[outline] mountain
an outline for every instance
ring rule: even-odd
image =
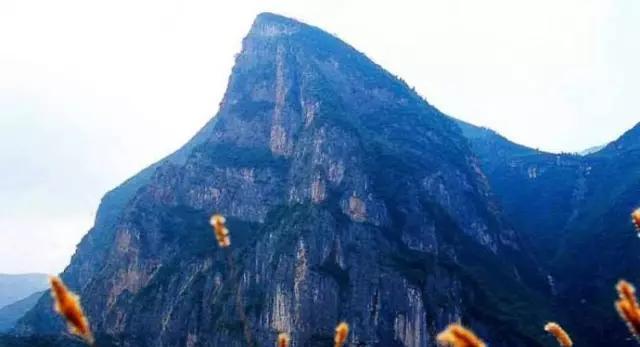
[[[48,277],[44,274],[0,274],[0,308],[25,298],[36,292],[44,290],[48,287]]]
[[[531,240],[532,249],[540,261],[548,263],[551,255],[559,244],[557,237],[578,214],[577,207],[583,199],[585,178],[588,167],[581,156],[573,154],[557,154],[539,151],[512,142],[492,130],[474,126],[470,124],[458,121],[464,135],[468,138],[495,195],[506,217],[523,236]]]
[[[597,146],[593,146],[583,150],[578,153],[579,154],[583,156],[584,156],[595,153],[599,151],[605,147],[607,145],[599,145]]]
[[[640,123],[599,151],[585,156],[539,152],[511,142],[493,131],[459,122],[478,158],[505,216],[531,245],[537,258],[551,275],[550,280],[553,284],[555,305],[574,333],[577,345],[588,346],[612,345],[619,346],[630,346],[634,344],[625,327],[618,319],[612,305],[616,296],[613,287],[618,279],[623,278],[640,284],[640,242],[629,220],[631,211],[640,204]]]
[[[85,236],[62,277],[69,287],[80,294],[100,346],[244,346],[246,330],[259,345],[271,345],[279,331],[291,332],[293,346],[324,346],[332,343],[334,326],[342,319],[351,323],[350,346],[433,346],[435,335],[450,322],[462,320],[495,346],[537,346],[551,342],[540,328],[551,315],[546,297],[551,294],[545,275],[522,240],[498,209],[488,183],[466,139],[455,122],[430,105],[403,82],[342,41],[317,28],[267,12],[258,16],[243,42],[217,115],[184,147],[107,194],[101,202],[94,227]],[[51,310],[51,298],[47,294],[17,325],[17,335],[59,335],[65,324]],[[226,215],[232,243],[229,253],[219,249],[207,220],[215,211]],[[236,314],[237,302],[246,316]]]
[[[34,307],[40,298],[44,293],[44,291],[40,291],[32,294],[25,298],[17,301],[13,303],[0,308],[0,332],[6,332],[13,328],[15,323],[27,312]]]

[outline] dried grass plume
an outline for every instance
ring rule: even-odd
[[[640,341],[640,308],[636,296],[634,286],[625,280],[620,280],[616,286],[620,298],[615,302],[615,306],[620,316],[626,323],[630,331],[637,340]]]
[[[288,347],[290,339],[288,334],[284,333],[280,333],[278,336],[277,341],[277,347]]]
[[[640,232],[640,208],[637,208],[636,210],[632,212],[631,216],[632,222],[634,225],[637,231]]]
[[[569,347],[573,346],[573,342],[567,332],[558,324],[554,322],[549,322],[544,326],[544,330],[554,336],[558,342],[559,345],[563,347]]]
[[[336,328],[335,339],[334,337],[335,347],[342,347],[346,341],[347,338],[349,333],[349,325],[345,322],[341,322]]]
[[[94,339],[90,329],[89,323],[84,313],[80,304],[79,297],[70,291],[68,289],[59,277],[50,276],[51,292],[54,302],[54,307],[55,311],[62,315],[67,322],[68,326],[69,332],[82,338],[88,345],[93,345]]]
[[[455,323],[449,325],[446,329],[437,335],[437,341],[440,346],[461,347],[486,347],[486,344],[481,340],[471,331],[459,324]]]
[[[225,225],[226,219],[222,215],[218,214],[214,214],[210,219],[210,223],[213,227],[216,238],[220,247],[225,248],[230,246],[229,232]]]

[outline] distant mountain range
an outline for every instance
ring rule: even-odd
[[[61,278],[80,294],[100,346],[244,346],[248,340],[271,346],[278,332],[290,332],[294,346],[331,346],[335,324],[344,319],[352,325],[348,346],[422,347],[435,345],[435,335],[450,322],[462,321],[495,347],[555,345],[542,329],[547,320],[558,320],[569,328],[579,346],[631,346],[624,325],[615,318],[613,285],[620,276],[640,284],[640,244],[629,222],[629,212],[640,200],[640,124],[596,153],[584,156],[546,153],[516,144],[492,131],[446,117],[403,82],[347,44],[317,28],[267,12],[256,19],[238,55],[218,114],[184,147],[117,187],[103,198],[94,226],[84,238]],[[60,336],[66,325],[53,313],[50,295],[44,295],[6,340],[18,344],[42,335]],[[219,249],[207,220],[214,211],[225,215],[232,235],[230,253]]]
[[[578,154],[583,155],[583,156],[595,153],[604,148],[607,145],[598,145],[600,146],[596,146],[590,147],[584,150],[579,152]]]
[[[0,333],[5,332],[12,328],[17,321],[21,317],[36,304],[37,300],[42,296],[44,289],[48,287],[48,280],[47,275],[41,274],[0,274]]]
[[[38,291],[42,291],[48,287],[48,277],[44,274],[0,274],[0,308],[25,298],[30,295]]]

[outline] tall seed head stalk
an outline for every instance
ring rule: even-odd
[[[558,324],[554,322],[549,322],[544,326],[544,330],[546,331],[555,337],[561,347],[572,347],[573,343],[570,337],[566,331]]]
[[[349,325],[345,322],[341,322],[336,328],[335,339],[334,337],[335,347],[342,347],[346,341],[347,338],[349,333]]]
[[[79,297],[68,289],[59,277],[50,276],[51,292],[54,302],[54,309],[67,321],[69,332],[82,338],[88,345],[93,345],[94,339],[89,324],[88,320],[85,315],[80,304]]]
[[[440,346],[461,347],[486,347],[486,344],[481,340],[470,330],[457,323],[453,323],[448,326],[444,331],[437,335],[437,341]]]
[[[218,214],[214,214],[210,219],[210,223],[212,226],[217,240],[220,247],[224,248],[229,247],[231,243],[230,244],[229,232],[225,225],[226,219],[222,215]]]
[[[281,333],[278,335],[277,342],[277,347],[288,347],[290,339],[288,334],[286,333]]]
[[[624,280],[620,280],[616,286],[619,298],[615,303],[615,307],[620,316],[627,325],[630,332],[640,342],[640,307],[636,298],[634,285]]]
[[[632,212],[631,217],[632,222],[634,225],[637,231],[640,232],[640,208],[637,208],[636,210]]]

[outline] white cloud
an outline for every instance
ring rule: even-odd
[[[76,243],[92,223],[93,215],[102,194],[142,168],[176,149],[198,130],[218,109],[235,54],[256,13],[270,11],[296,17],[336,34],[408,82],[440,109],[460,118],[491,127],[520,143],[554,151],[575,151],[613,139],[640,119],[636,94],[640,87],[640,41],[636,38],[640,23],[640,3],[632,0],[608,1],[585,0],[516,2],[508,0],[470,1],[272,1],[260,0],[229,2],[199,1],[61,1],[7,0],[0,5],[0,255],[15,262],[0,264],[0,272],[59,271],[65,266]]]

